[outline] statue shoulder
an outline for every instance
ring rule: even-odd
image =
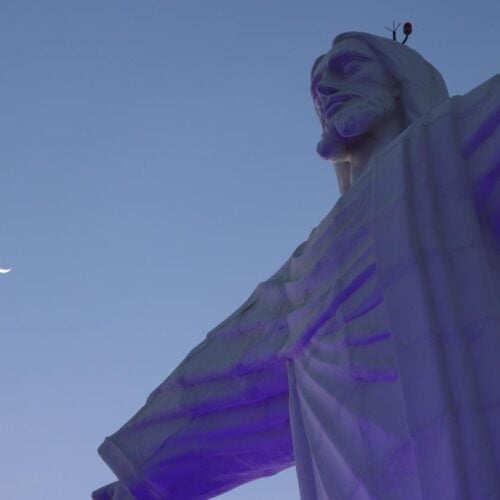
[[[384,151],[388,154],[391,149],[397,148],[405,141],[410,141],[419,136],[424,128],[431,128],[439,134],[439,127],[451,127],[453,130],[450,137],[454,136],[455,145],[459,148],[465,160],[476,164],[476,171],[478,175],[492,163],[493,159],[498,157],[500,141],[500,74],[492,77],[465,94],[449,98],[414,122],[391,143]]]
[[[468,157],[481,149],[483,145],[491,143],[493,138],[495,143],[499,137],[500,131],[500,75],[496,75],[482,84],[476,87],[465,95],[452,98],[455,102],[455,114],[458,122],[457,127],[460,142],[464,156]]]
[[[462,135],[467,136],[477,128],[494,110],[499,110],[500,104],[500,74],[492,77],[463,95],[457,95],[448,99],[426,114],[416,123],[426,125],[438,120],[451,113],[459,123],[459,128]]]
[[[495,107],[500,104],[500,74],[498,74],[489,79],[462,96],[457,96],[452,99],[457,100],[457,109],[459,118],[462,119],[481,112],[482,109],[486,113],[492,110],[492,106]]]

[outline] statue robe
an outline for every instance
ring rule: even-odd
[[[411,125],[373,160],[371,169],[339,199],[335,207],[275,275],[258,287],[245,304],[212,332],[149,397],[144,407],[125,425],[102,444],[98,451],[120,480],[93,493],[95,499],[207,499],[253,479],[274,474],[296,463],[301,499],[423,499],[500,498],[500,75],[463,96],[450,99]]]

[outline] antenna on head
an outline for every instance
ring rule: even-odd
[[[412,24],[409,22],[405,22],[403,26],[403,32],[405,36],[405,37],[401,43],[404,44],[407,42],[409,36],[412,32]],[[397,41],[397,32],[399,28],[402,24],[398,23],[397,27],[394,20],[392,24],[392,29],[385,26],[385,30],[386,29],[392,33],[392,37],[393,41]]]
[[[396,35],[398,29],[401,24],[400,22],[396,27],[395,25],[395,21],[393,21],[392,24],[392,29],[385,26],[385,30],[386,29],[391,32],[392,32],[392,37],[395,42],[397,40]]]

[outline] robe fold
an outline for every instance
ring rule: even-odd
[[[453,97],[415,122],[373,159],[370,170],[339,199],[334,208],[274,276],[258,286],[247,302],[212,332],[149,397],[144,407],[117,432],[105,440],[98,452],[120,480],[93,493],[94,499],[207,499],[253,479],[274,474],[296,463],[301,499],[423,499],[500,498],[500,76],[495,77],[465,95]]]

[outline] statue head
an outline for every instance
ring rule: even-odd
[[[323,133],[317,149],[319,155],[334,162],[346,161],[346,156],[363,144],[367,137],[374,137],[376,131],[390,128],[392,136],[398,135],[416,119],[448,98],[447,88],[440,73],[418,53],[407,46],[392,40],[360,32],[347,32],[336,37],[329,52],[319,57],[314,63],[311,74],[311,91],[316,109],[322,125]]]

